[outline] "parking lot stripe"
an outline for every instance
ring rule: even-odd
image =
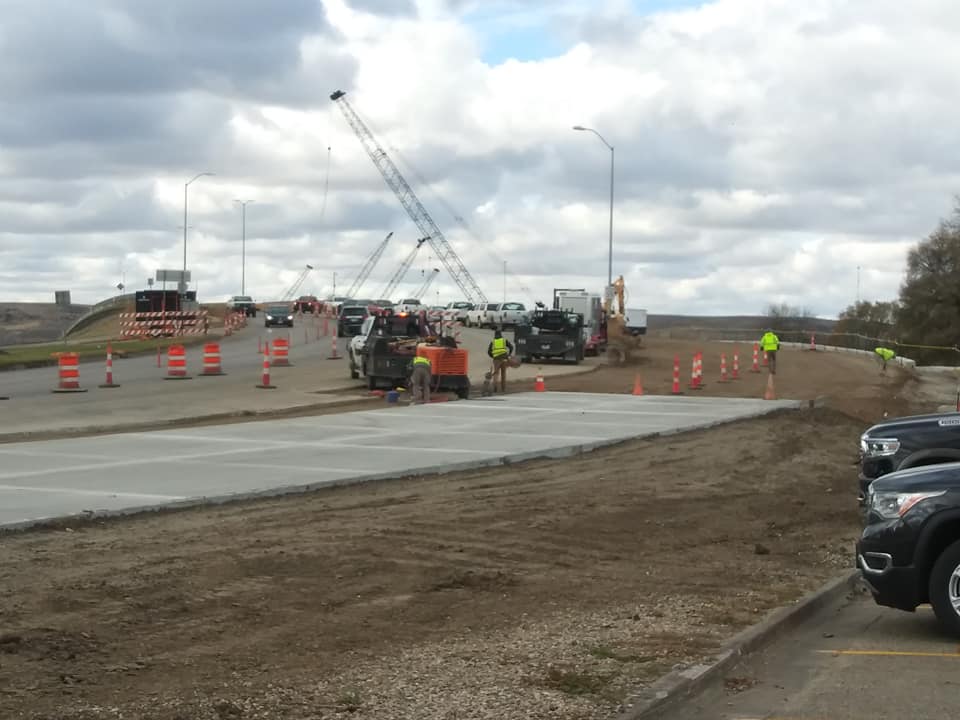
[[[863,656],[896,657],[936,657],[956,659],[960,659],[960,652],[949,653],[945,652],[896,651],[872,650],[818,650],[817,653],[839,656]]]

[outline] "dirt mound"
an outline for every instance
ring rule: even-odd
[[[61,306],[50,303],[0,303],[0,346],[21,344],[50,342],[58,340],[72,323],[87,312],[88,307],[84,305]]]

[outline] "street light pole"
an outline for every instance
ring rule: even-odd
[[[577,125],[573,127],[573,130],[580,131],[586,131],[594,133],[609,150],[611,154],[610,165],[610,192],[608,256],[608,286],[612,285],[612,261],[613,239],[613,214],[614,192],[614,166],[615,158],[614,147],[608,143],[600,133],[591,128]]]
[[[201,177],[206,176],[213,176],[215,173],[205,172],[198,174],[184,184],[184,211],[183,234],[183,271],[184,275],[182,281],[184,287],[182,296],[185,298],[186,294],[186,279],[185,281],[187,266],[187,237],[188,189],[189,185]]]
[[[255,202],[255,200],[242,200],[236,199],[233,201],[241,206],[242,214],[242,253],[241,276],[241,295],[245,295],[245,212],[247,204]]]

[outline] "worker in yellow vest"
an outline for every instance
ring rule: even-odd
[[[430,403],[430,386],[432,378],[430,358],[419,356],[414,356],[411,378],[412,402],[415,404]]]
[[[896,354],[893,350],[885,347],[877,347],[874,352],[874,356],[880,366],[880,374],[885,375],[886,373],[887,363],[895,358]]]
[[[780,343],[778,336],[772,330],[768,328],[760,340],[761,349],[767,356],[769,363],[769,368],[770,374],[776,374],[776,356]]]
[[[487,351],[493,362],[493,391],[496,391],[497,378],[498,374],[500,378],[500,389],[501,393],[505,393],[506,372],[508,365],[510,356],[513,352],[513,345],[502,336],[502,331],[497,329]]]

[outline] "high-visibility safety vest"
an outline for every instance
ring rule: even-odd
[[[895,356],[895,352],[890,349],[882,347],[877,347],[874,352],[879,355],[883,360],[887,361],[892,360]]]
[[[762,335],[761,342],[762,350],[766,352],[776,351],[779,346],[779,339],[774,333],[769,332]]]
[[[507,343],[506,339],[501,337],[502,338],[494,338],[492,342],[492,355],[494,358],[501,357],[508,354]]]
[[[413,366],[420,365],[426,365],[428,368],[431,364],[429,358],[421,356],[415,356],[413,360]]]

